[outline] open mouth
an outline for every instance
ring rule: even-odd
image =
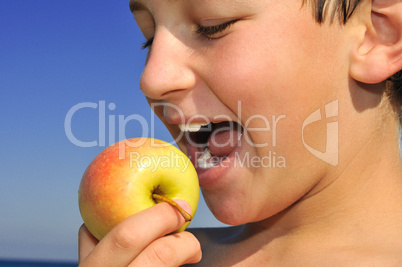
[[[184,132],[189,152],[189,156],[196,168],[204,170],[209,169],[219,164],[233,152],[239,144],[243,131],[242,125],[232,121],[223,121],[225,122],[213,123],[201,123],[183,124],[179,125],[180,129]]]

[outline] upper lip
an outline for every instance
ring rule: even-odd
[[[232,121],[239,124],[243,126],[241,122],[232,119],[228,116],[227,115],[225,119],[213,118],[208,117],[201,115],[196,115],[192,117],[180,118],[171,118],[165,117],[165,120],[167,124],[174,125],[187,124],[191,124],[195,123],[200,124],[218,123],[228,121]]]
[[[214,121],[210,118],[200,115],[195,115],[191,117],[179,118],[173,118],[165,117],[165,121],[169,124],[174,125],[184,124],[199,123],[210,123]]]

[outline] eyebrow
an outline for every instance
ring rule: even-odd
[[[144,4],[136,0],[132,0],[130,1],[129,2],[129,6],[130,10],[132,13],[138,11],[136,12],[141,11],[147,10],[146,9],[146,8]]]

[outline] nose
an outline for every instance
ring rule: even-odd
[[[160,29],[155,33],[154,40],[145,65],[140,81],[140,87],[143,93],[149,98],[157,100],[167,99],[172,96],[192,88],[195,82],[195,76],[190,67],[190,52],[188,47],[166,29]]]

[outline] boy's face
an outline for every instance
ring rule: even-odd
[[[348,94],[348,52],[351,46],[347,41],[347,28],[342,28],[338,23],[319,25],[315,22],[309,5],[302,6],[300,0],[270,0],[266,1],[248,0],[173,0],[139,0],[145,10],[133,12],[145,37],[154,39],[141,80],[141,89],[154,107],[155,111],[175,138],[182,136],[178,124],[193,122],[208,122],[233,121],[241,125],[243,133],[238,141],[234,141],[239,133],[222,128],[204,139],[213,142],[211,136],[217,137],[218,144],[212,150],[221,157],[215,157],[220,163],[213,167],[202,169],[197,160],[206,147],[197,148],[182,137],[178,143],[179,147],[188,153],[196,165],[205,199],[214,215],[225,223],[238,224],[265,219],[287,207],[300,198],[312,195],[330,181],[332,166],[312,155],[306,148],[305,143],[316,150],[325,151],[326,133],[326,121],[313,123],[303,128],[303,123],[311,113],[338,99],[340,104],[344,94]],[[222,25],[228,22],[229,26],[218,32],[213,28],[201,28],[197,27]],[[232,149],[223,144],[230,142],[235,145]]]

